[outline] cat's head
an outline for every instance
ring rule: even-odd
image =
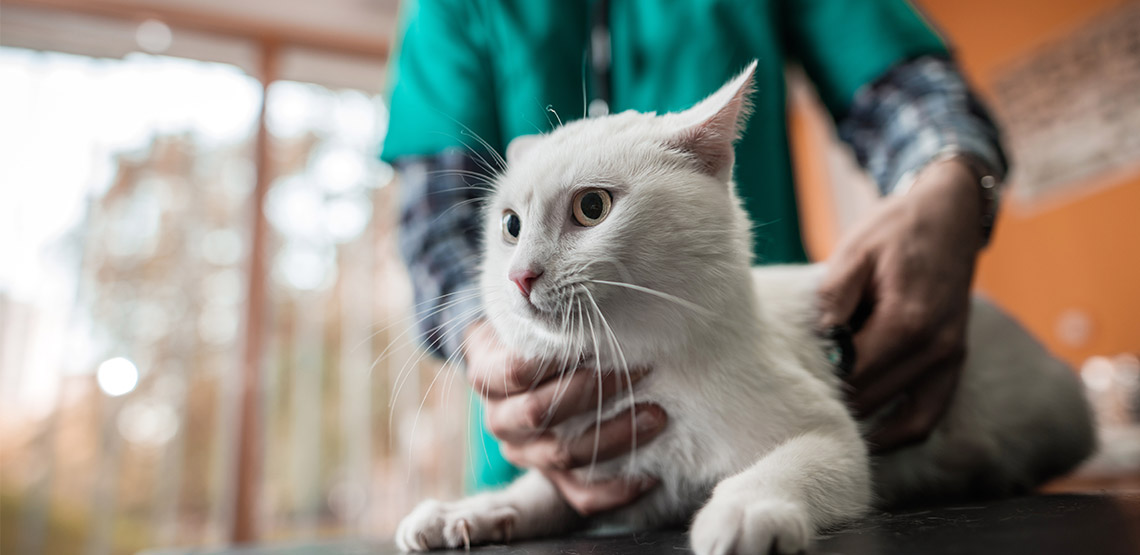
[[[740,280],[747,280],[751,252],[748,220],[732,187],[733,146],[747,118],[755,63],[712,95],[685,112],[660,115],[629,112],[569,123],[547,134],[516,139],[508,148],[508,164],[486,206],[481,291],[487,317],[506,343],[532,356],[596,356],[612,361],[618,357],[615,341],[626,357],[636,359],[676,344],[693,326],[716,316],[726,301],[739,303]]]

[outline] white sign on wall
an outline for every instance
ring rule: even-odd
[[[1140,2],[1129,2],[1081,27],[1061,40],[1038,49],[995,76],[996,93],[995,106],[1012,159],[1011,192],[1022,200],[1035,200],[1058,193],[1076,192],[1075,188],[1090,178],[1110,174],[1140,170]]]

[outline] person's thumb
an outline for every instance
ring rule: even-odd
[[[819,330],[826,330],[836,326],[847,325],[852,315],[858,306],[867,287],[867,281],[871,278],[873,264],[869,256],[864,255],[844,256],[834,256],[826,265],[826,270],[818,291],[818,314],[817,325]]]

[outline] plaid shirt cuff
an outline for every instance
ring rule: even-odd
[[[459,357],[465,329],[482,314],[477,282],[481,229],[481,201],[487,190],[477,175],[487,175],[472,158],[461,151],[455,150],[428,157],[405,157],[396,162],[402,188],[399,233],[400,250],[409,272],[415,294],[415,325],[422,345],[439,357]]]
[[[943,57],[923,56],[896,65],[874,82],[860,89],[849,112],[838,124],[840,138],[851,146],[860,165],[873,177],[883,195],[905,191],[918,173],[929,163],[952,153],[968,155],[980,163],[1001,183],[1007,171],[1007,161],[1002,149],[998,130],[982,104],[973,94],[952,60]]]

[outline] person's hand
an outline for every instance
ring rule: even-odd
[[[538,469],[554,484],[571,507],[584,516],[627,505],[655,485],[657,480],[648,478],[632,482],[622,478],[587,483],[577,478],[571,470],[589,465],[595,460],[599,462],[629,453],[635,444],[641,446],[660,433],[666,422],[665,412],[658,405],[642,404],[602,423],[577,438],[561,442],[548,431],[550,427],[577,415],[596,411],[599,402],[617,395],[628,395],[630,385],[645,375],[645,370],[633,370],[629,376],[617,373],[604,374],[599,381],[597,372],[588,368],[579,368],[568,378],[569,370],[560,377],[561,366],[552,364],[544,365],[518,358],[499,342],[490,326],[480,320],[466,330],[467,376],[472,386],[485,400],[486,426],[500,440],[503,457],[517,466]]]
[[[857,417],[867,417],[894,400],[899,404],[867,438],[873,451],[880,452],[925,440],[949,406],[964,360],[970,289],[978,250],[984,244],[980,222],[981,200],[973,171],[961,160],[951,159],[925,167],[908,193],[888,198],[843,241],[830,260],[820,291],[820,329],[851,324],[856,312],[869,314],[854,336],[855,366],[848,379],[851,390],[849,402]]]

